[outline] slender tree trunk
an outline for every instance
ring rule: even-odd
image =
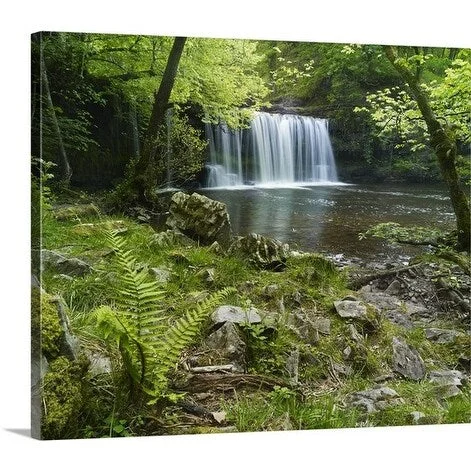
[[[41,45],[40,59],[41,81],[44,94],[46,98],[47,106],[54,131],[56,135],[59,150],[60,162],[59,167],[60,177],[60,181],[67,186],[70,184],[70,180],[72,175],[72,171],[63,142],[62,135],[55,111],[51,95],[43,51],[43,45]]]
[[[456,168],[456,140],[447,124],[440,122],[435,115],[430,105],[429,99],[416,77],[405,65],[400,63],[396,48],[392,46],[383,46],[386,56],[409,87],[409,92],[417,103],[428,129],[431,145],[434,150],[440,166],[442,176],[448,187],[451,201],[456,218],[458,243],[457,250],[470,251],[471,228],[469,199],[460,182],[459,175]]]
[[[165,115],[169,105],[169,101],[177,73],[179,64],[187,37],[176,37],[169,55],[164,73],[159,88],[154,94],[154,102],[150,121],[147,129],[141,156],[136,165],[134,176],[134,186],[138,191],[140,200],[145,203],[145,191],[148,184],[146,175],[154,161],[157,148],[156,143],[160,128],[165,122]]]

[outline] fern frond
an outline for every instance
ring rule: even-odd
[[[235,288],[226,288],[211,295],[203,301],[199,302],[195,308],[189,311],[170,328],[166,333],[165,338],[157,340],[152,347],[155,353],[155,368],[152,381],[154,386],[153,396],[158,396],[161,392],[162,388],[166,387],[166,378],[169,372],[176,366],[181,355],[184,349],[188,347],[195,339],[200,332],[202,324],[207,318],[211,310],[219,304],[226,297],[231,293],[235,292]]]
[[[168,374],[177,364],[182,353],[199,335],[202,325],[212,309],[221,303],[222,299],[234,292],[235,288],[227,288],[211,295],[199,303],[171,326],[167,325],[167,319],[159,308],[165,294],[157,280],[150,280],[146,271],[137,269],[137,263],[130,250],[126,249],[124,240],[114,231],[107,231],[106,238],[115,255],[115,263],[119,286],[115,294],[115,302],[116,310],[106,306],[100,307],[94,312],[97,328],[105,341],[116,344],[120,351],[126,368],[137,385],[156,402],[168,389]]]

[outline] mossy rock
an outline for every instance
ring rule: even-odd
[[[60,221],[92,217],[96,217],[100,215],[100,211],[94,204],[90,203],[91,204],[80,204],[68,206],[64,206],[55,208],[53,212],[56,219]]]
[[[74,226],[71,230],[73,233],[82,236],[88,236],[95,235],[107,230],[111,230],[118,234],[123,234],[127,232],[128,228],[125,222],[121,220],[110,220],[93,223],[81,223]]]
[[[40,352],[49,360],[58,356],[60,352],[63,334],[61,326],[56,303],[53,297],[43,292],[38,288],[32,288],[31,305],[31,324],[32,346],[33,352]]]
[[[43,379],[42,397],[43,407],[41,425],[41,438],[48,439],[73,438],[77,428],[77,422],[80,414],[83,398],[81,378],[84,371],[84,363],[78,362],[72,362],[66,358],[61,356],[56,359],[49,364],[49,370],[45,375]]]

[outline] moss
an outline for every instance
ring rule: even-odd
[[[54,215],[56,219],[60,221],[65,220],[84,218],[96,216],[99,216],[100,213],[98,208],[94,204],[90,203],[91,204],[80,204],[58,208],[54,210]]]
[[[55,358],[60,353],[61,339],[63,334],[60,323],[57,307],[53,297],[45,293],[41,293],[39,288],[33,288],[31,300],[31,325],[33,344],[33,351],[37,351],[41,350],[42,354],[49,360]]]
[[[50,367],[43,380],[43,411],[41,429],[43,439],[51,439],[68,438],[75,435],[76,430],[76,424],[82,404],[82,386],[80,381],[82,373],[82,365],[77,362],[70,362],[66,357],[60,357],[50,363]]]

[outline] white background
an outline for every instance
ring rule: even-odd
[[[469,2],[449,0],[445,2],[398,0],[385,2],[360,0],[320,2],[291,0],[282,2],[266,0],[212,1],[170,0],[105,2],[85,0],[78,2],[35,0],[2,3],[1,99],[1,138],[0,148],[1,170],[1,273],[0,408],[0,467],[5,470],[20,469],[29,465],[39,470],[128,469],[148,468],[221,470],[242,469],[382,469],[453,469],[469,461],[470,425],[379,428],[371,429],[174,437],[159,437],[41,442],[29,439],[29,162],[30,156],[29,133],[29,34],[41,30],[134,33],[144,34],[303,40],[307,41],[471,47]]]

